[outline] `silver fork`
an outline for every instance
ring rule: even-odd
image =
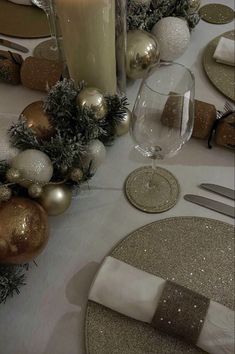
[[[231,104],[229,103],[231,102],[226,101],[224,105],[224,109],[226,113],[227,112],[235,110],[235,106]]]

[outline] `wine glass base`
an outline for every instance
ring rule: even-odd
[[[151,166],[145,166],[147,167],[142,167],[135,170],[128,176],[125,182],[125,190],[126,196],[129,202],[138,209],[145,212],[150,213],[160,213],[168,210],[172,208],[177,202],[180,191],[179,183],[175,177],[168,171],[162,168],[158,167],[153,170]]]
[[[53,49],[53,48],[55,45],[55,43],[53,39],[49,39],[40,43],[34,48],[33,55],[34,57],[46,59],[50,60],[59,61],[59,52],[57,48]]]

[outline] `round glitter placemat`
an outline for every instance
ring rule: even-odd
[[[125,192],[126,196],[130,203],[138,209],[145,212],[150,213],[160,213],[170,209],[176,204],[179,194],[179,185],[177,179],[168,171],[162,168],[157,167],[154,171],[150,165],[146,167],[141,167],[133,171],[127,178],[125,184]],[[152,186],[148,187],[149,181],[152,181]]]
[[[198,217],[178,217],[163,220],[149,224],[133,232],[119,243],[113,250],[110,255],[133,266],[165,279],[169,279],[200,293],[230,308],[234,307],[233,294],[234,287],[233,276],[234,230],[233,226],[216,220]],[[126,317],[93,302],[88,301],[85,325],[86,349],[87,354],[192,354],[201,354],[205,352],[198,348],[172,337],[158,332],[148,325]]]
[[[56,44],[54,44],[54,41],[51,37],[51,39],[44,41],[40,43],[34,48],[33,52],[33,56],[39,58],[40,58],[57,61],[59,60],[59,51],[57,50],[51,50],[51,47]]]
[[[4,35],[16,37],[21,38],[38,38],[50,36],[50,33],[47,19],[45,13],[41,10],[35,6],[26,6],[13,3],[6,0],[0,0],[0,33]]]
[[[217,63],[213,57],[215,50],[219,41],[220,37],[224,37],[235,40],[235,31],[233,30],[224,33],[212,40],[207,46],[204,52],[203,57],[203,66],[206,73],[210,80],[217,89],[221,92],[227,97],[235,102],[234,78],[234,67],[225,64]]]
[[[233,21],[234,17],[234,13],[233,9],[225,5],[221,4],[217,4],[213,3],[214,4],[208,4],[200,8],[199,13],[202,19],[207,22],[215,24],[225,24],[230,22]]]

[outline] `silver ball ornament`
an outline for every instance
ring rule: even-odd
[[[83,161],[84,167],[88,168],[90,165],[92,173],[93,172],[97,170],[97,169],[105,159],[106,155],[106,150],[104,145],[100,140],[96,139],[93,140],[92,139],[88,145],[87,146],[85,155],[84,153]]]
[[[73,169],[70,175],[71,180],[78,183],[82,181],[83,177],[83,173],[81,169],[77,168]]]
[[[61,214],[65,212],[69,207],[71,203],[72,198],[72,194],[71,189],[66,186],[62,184],[48,184],[43,187],[43,190],[41,195],[38,201],[42,206],[47,213],[52,216],[56,216]]]
[[[11,198],[12,194],[12,193],[11,189],[7,186],[0,186],[0,203],[3,202],[7,201]]]
[[[85,106],[92,109],[95,115],[97,120],[101,120],[104,119],[107,114],[107,106],[105,98],[103,94],[100,90],[97,89],[92,87],[87,87],[89,88],[85,88],[78,94],[77,99],[77,104],[81,106]]]
[[[41,185],[37,184],[33,184],[28,187],[28,193],[31,198],[38,198],[42,195],[43,187]]]
[[[159,48],[156,37],[144,31],[138,30],[132,30],[128,32],[127,37],[126,65],[127,75],[130,79],[139,79],[143,77],[151,66],[155,65],[159,60],[160,55]]]
[[[120,120],[117,124],[116,122],[115,130],[117,135],[120,136],[125,134],[128,133],[132,116],[132,114],[129,109],[126,109],[125,115],[124,115],[122,120]]]
[[[20,171],[19,170],[14,168],[11,168],[7,170],[6,177],[7,181],[11,182],[12,183],[18,183],[20,181],[21,175]]]

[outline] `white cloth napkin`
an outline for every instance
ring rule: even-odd
[[[232,66],[235,66],[235,41],[224,37],[221,37],[219,41],[215,51],[213,57],[216,61],[217,62],[225,64]]]
[[[31,1],[29,0],[7,0],[9,1],[13,3],[14,3],[22,5],[30,5],[28,6],[32,5]]]
[[[140,321],[151,323],[164,287],[165,280],[156,276],[150,274],[131,266],[112,257],[106,257],[92,284],[89,295],[89,299],[120,313]],[[234,354],[234,312],[224,306],[210,300],[208,312],[197,343],[197,346],[211,354]]]

